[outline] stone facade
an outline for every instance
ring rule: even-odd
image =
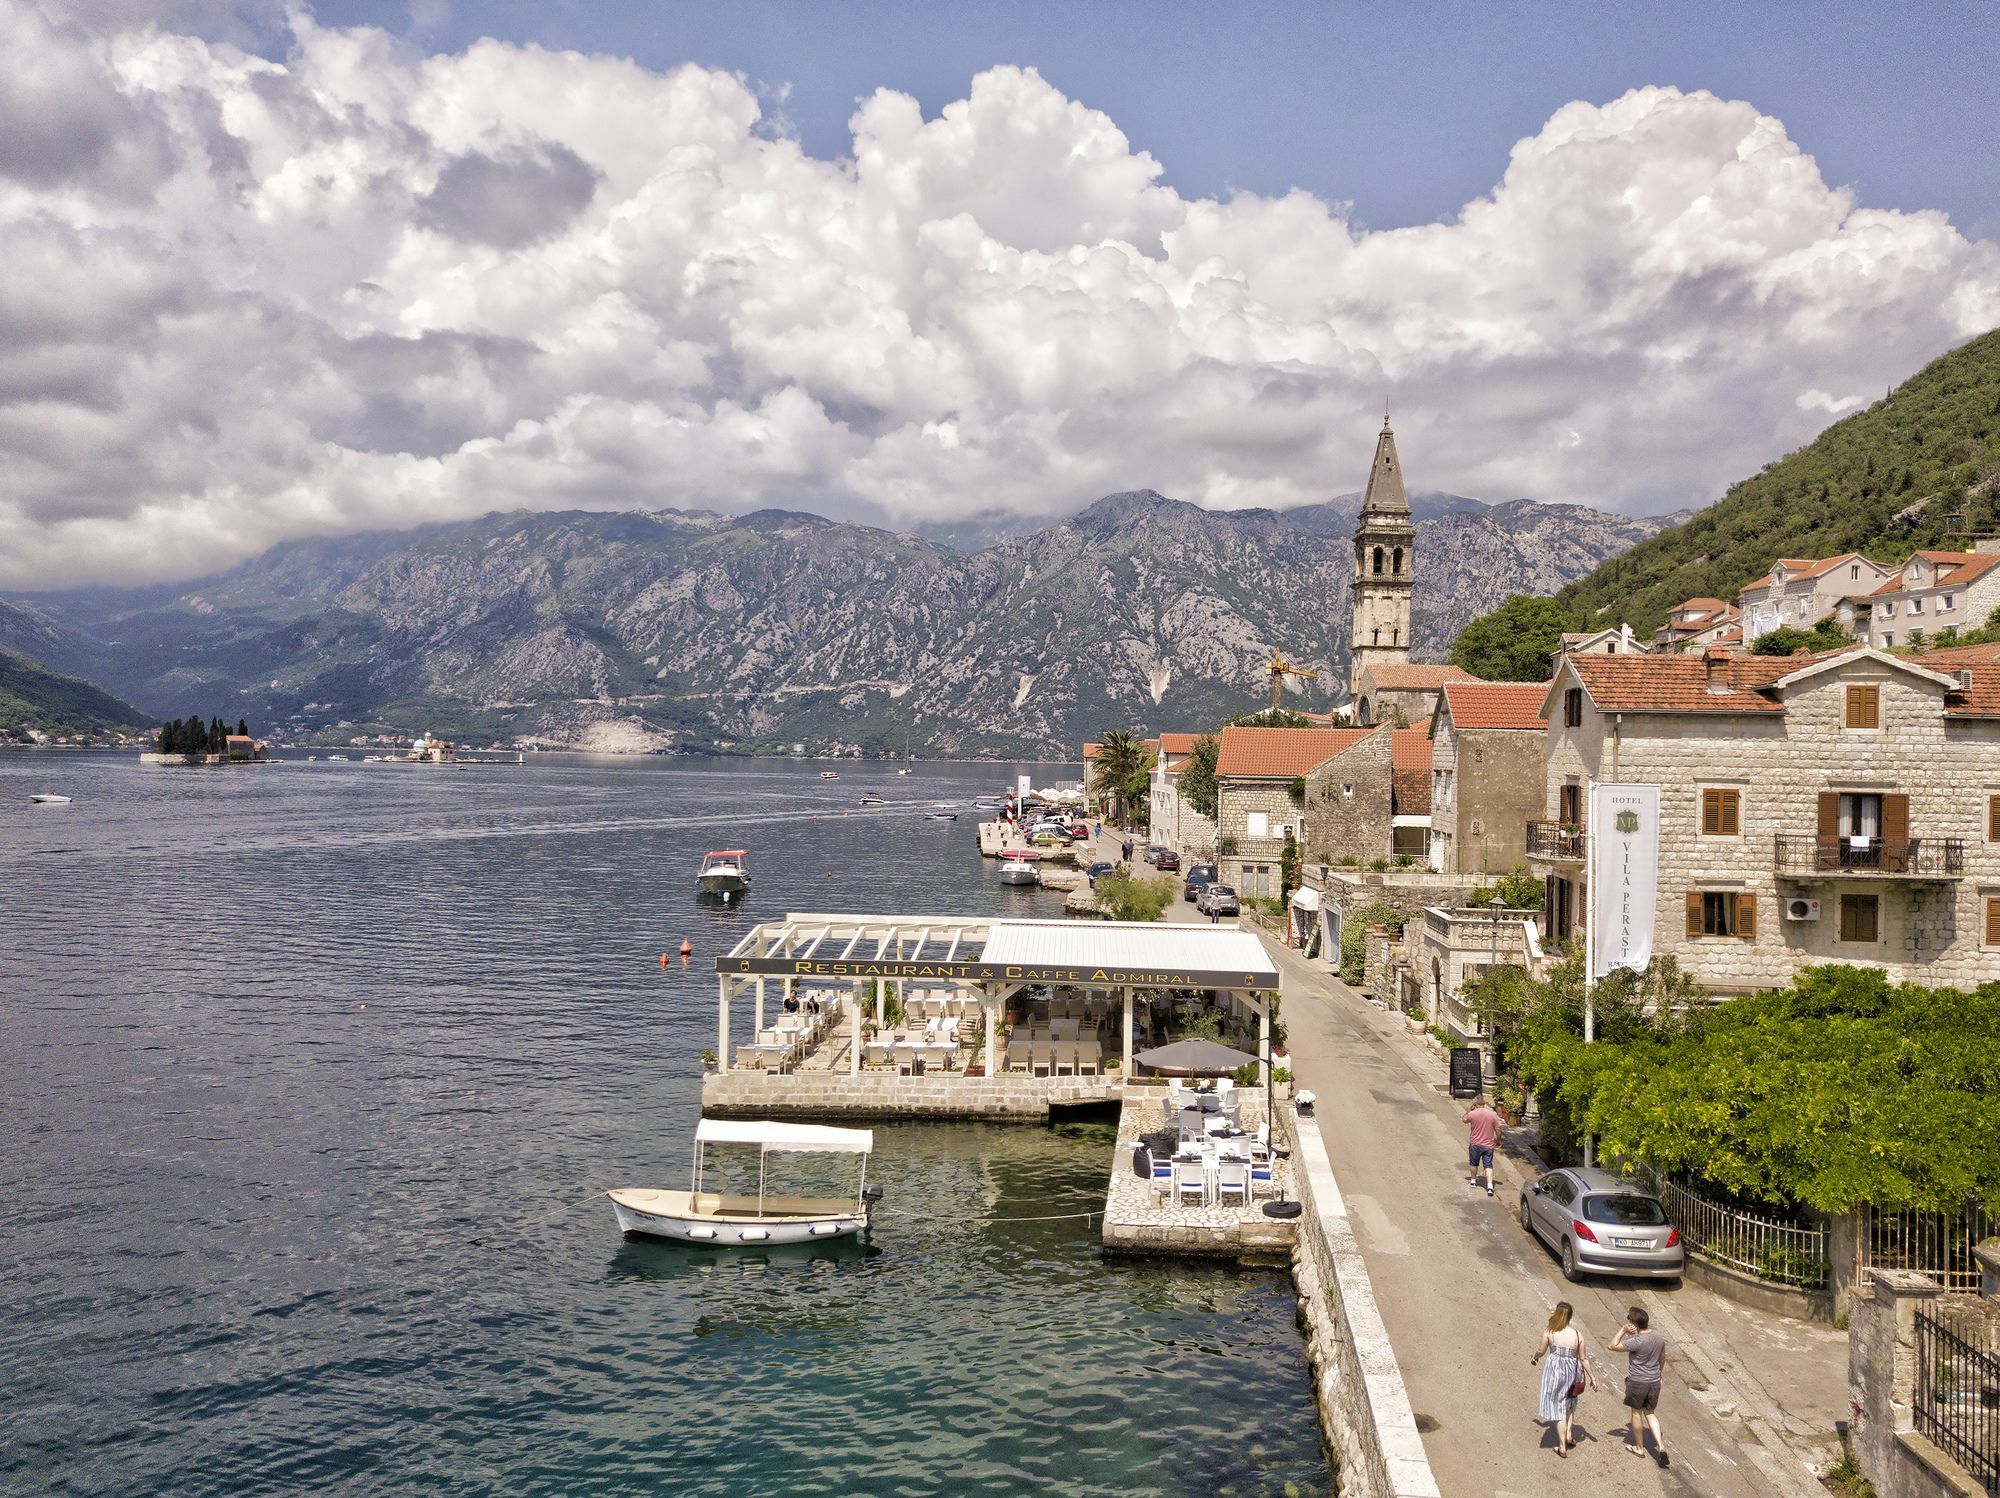
[[[846,1119],[932,1119],[1000,1121],[1043,1121],[1052,1107],[1114,1101],[1122,1095],[1122,1078],[1116,1070],[1103,1077],[1036,1077],[1009,1073],[985,1079],[960,1075],[918,1076],[800,1072],[777,1074],[755,1071],[734,1071],[704,1077],[701,1111],[711,1117]]]
[[[1349,747],[1306,776],[1304,862],[1336,864],[1350,858],[1366,864],[1389,856],[1393,845],[1393,730],[1385,727]]]
[[[1276,899],[1278,895],[1286,830],[1301,839],[1307,819],[1304,807],[1291,795],[1291,778],[1243,777],[1218,781],[1217,849],[1234,839],[1234,852],[1217,854],[1219,880],[1237,889],[1240,895]]]
[[[1180,853],[1184,860],[1214,852],[1217,836],[1216,821],[1196,811],[1188,805],[1179,790],[1179,770],[1186,756],[1171,753],[1165,745],[1163,735],[1163,746],[1155,762],[1149,789],[1149,841]]]
[[[1891,591],[1875,593],[1868,601],[1865,624],[1870,642],[1878,648],[1911,645],[1913,632],[1935,645],[1943,629],[1971,630],[1984,625],[2000,603],[2000,567],[1992,554],[1983,549],[1973,553],[1919,552],[1905,563]]]
[[[1355,569],[1353,585],[1350,688],[1353,701],[1362,701],[1361,674],[1371,662],[1405,663],[1409,659],[1416,531],[1404,488],[1394,438],[1385,417],[1354,533]]]
[[[1565,694],[1584,683],[1566,660],[1553,685],[1546,741],[1544,821],[1576,822],[1590,780],[1654,784],[1662,790],[1654,951],[1677,959],[1698,981],[1722,995],[1785,986],[1806,963],[1839,962],[1882,968],[1896,979],[1967,987],[2000,978],[2000,948],[1986,943],[1988,900],[2000,899],[2000,842],[1988,841],[1991,796],[2000,795],[2000,717],[1947,716],[1948,680],[1873,651],[1859,650],[1801,665],[1769,690],[1783,711],[1605,711],[1584,690],[1575,724],[1566,724]],[[1907,810],[1907,836],[1940,862],[1935,874],[1870,870],[1865,853],[1848,865],[1843,827],[1827,828],[1827,797],[1867,797],[1889,819],[1894,805]],[[1582,935],[1584,869],[1579,842],[1568,856],[1534,855],[1550,886],[1545,932],[1550,945]],[[1741,897],[1739,935],[1690,935],[1703,894]],[[1703,791],[1734,792],[1736,831],[1703,834]],[[1874,688],[1879,698],[1879,729],[1846,728],[1847,688]],[[1817,919],[1788,919],[1792,901],[1818,899]],[[1856,901],[1854,923],[1843,940],[1843,900]],[[1874,940],[1864,940],[1863,913],[1873,910]],[[1955,870],[1941,866],[1947,850],[1956,850]],[[1877,830],[1885,854],[1894,839]]]
[[[1526,823],[1541,816],[1545,794],[1544,733],[1514,729],[1459,729],[1451,723],[1448,711],[1441,705],[1433,724],[1432,869],[1444,873],[1507,873],[1526,865]]]
[[[1465,985],[1496,964],[1529,967],[1540,950],[1535,911],[1447,908],[1432,906],[1406,927],[1404,944],[1421,996],[1419,1005],[1459,1043],[1484,1045],[1486,1038],[1477,1015],[1464,1006],[1462,995]]]
[[[1982,1498],[1985,1490],[1949,1455],[1915,1429],[1912,1411],[1916,1393],[1915,1317],[1918,1309],[1940,1303],[1940,1286],[1916,1271],[1874,1269],[1867,1271],[1849,1320],[1849,1380],[1852,1415],[1848,1439],[1855,1461],[1881,1498]]]
[[[1835,615],[1843,599],[1871,593],[1896,572],[1895,568],[1852,553],[1821,560],[1780,559],[1764,577],[1740,590],[1737,599],[1745,645],[1778,628],[1811,630],[1819,621]]]

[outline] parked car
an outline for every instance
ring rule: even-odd
[[[1142,857],[1147,864],[1156,864],[1159,857],[1168,850],[1156,845],[1148,844],[1143,850]]]
[[[1065,829],[1049,826],[1043,826],[1033,829],[1028,836],[1028,840],[1031,845],[1044,847],[1065,846],[1069,843],[1069,837]]]
[[[1091,835],[1088,827],[1082,824],[1073,824],[1068,828],[1068,833],[1073,842],[1086,842],[1090,840]]]
[[[1091,864],[1086,872],[1093,888],[1096,884],[1100,877],[1115,870],[1119,865],[1108,861],[1099,861]]]
[[[1163,872],[1178,872],[1181,868],[1179,855],[1171,850],[1160,850],[1157,855],[1152,861],[1157,869]]]
[[[1522,1225],[1558,1253],[1565,1278],[1574,1282],[1587,1274],[1678,1280],[1685,1268],[1685,1248],[1657,1196],[1603,1169],[1573,1167],[1550,1171],[1522,1188],[1519,1210]]]
[[[1217,870],[1213,864],[1196,864],[1188,870],[1184,883],[1183,898],[1185,902],[1197,903],[1203,888],[1215,882]]]
[[[1203,890],[1197,904],[1202,913],[1214,916],[1229,915],[1233,916],[1241,914],[1241,906],[1236,891],[1231,887],[1223,884],[1211,882]]]

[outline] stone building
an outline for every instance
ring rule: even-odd
[[[1850,628],[1881,649],[1927,642],[1936,645],[1943,630],[1972,630],[1984,625],[2000,603],[2000,555],[1977,552],[1919,551],[1866,599],[1866,609],[1855,609]]]
[[[1198,734],[1161,732],[1149,790],[1149,841],[1186,856],[1214,849],[1216,838],[1216,822],[1188,805],[1180,793],[1179,777],[1193,751]]]
[[[1545,800],[1527,835],[1530,862],[1546,879],[1544,930],[1550,945],[1583,938],[1587,785],[1594,780],[1658,785],[1662,800],[1653,951],[1675,957],[1699,982],[1723,996],[1785,985],[1804,964],[1833,961],[1880,967],[1896,979],[1967,986],[2000,978],[2000,666],[1985,649],[1900,658],[1859,645],[1815,656],[1753,657],[1714,647],[1698,656],[1562,657],[1545,698]]]
[[[1614,627],[1606,627],[1593,631],[1564,632],[1561,637],[1561,650],[1566,653],[1611,654],[1632,654],[1645,652],[1647,647],[1637,639],[1628,622]]]
[[[1371,665],[1405,664],[1409,659],[1416,532],[1399,465],[1393,433],[1385,415],[1354,535],[1355,575],[1353,588],[1350,693],[1357,704],[1364,700],[1361,683],[1364,670]]]
[[[1419,725],[1431,714],[1438,690],[1448,682],[1474,682],[1482,679],[1454,665],[1444,664],[1371,661],[1356,674],[1355,723],[1361,727],[1382,724]]]
[[[1836,615],[1843,599],[1871,593],[1897,572],[1896,567],[1871,561],[1855,552],[1826,559],[1781,558],[1765,576],[1739,590],[1738,603],[1744,644],[1753,644],[1760,637],[1779,628],[1810,630],[1820,621]]]
[[[1282,729],[1229,726],[1220,734],[1217,770],[1217,838],[1219,879],[1245,895],[1266,898],[1278,897],[1284,843],[1288,834],[1303,845],[1307,831],[1305,780],[1344,749],[1370,736],[1366,730],[1329,728]]]
[[[1431,723],[1432,772],[1430,866],[1441,873],[1507,873],[1526,864],[1526,825],[1543,814],[1546,728],[1540,709],[1548,689],[1545,683],[1450,682],[1440,689]]]

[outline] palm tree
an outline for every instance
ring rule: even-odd
[[[1105,734],[1098,748],[1091,788],[1109,798],[1113,821],[1127,821],[1127,811],[1133,803],[1144,799],[1152,768],[1150,753],[1143,741],[1122,729]]]

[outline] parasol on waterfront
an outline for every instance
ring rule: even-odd
[[[1188,1038],[1138,1053],[1133,1058],[1135,1062],[1162,1073],[1185,1076],[1228,1076],[1244,1066],[1258,1064],[1259,1057],[1205,1038]]]

